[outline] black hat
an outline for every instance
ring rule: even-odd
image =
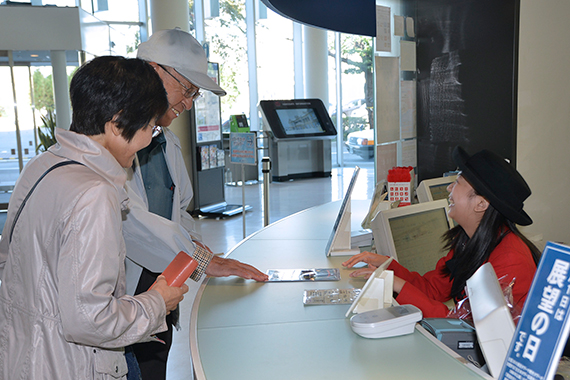
[[[461,175],[468,181],[479,194],[486,198],[495,209],[512,222],[524,226],[532,224],[532,220],[528,214],[523,210],[524,202],[531,194],[531,190],[521,175],[504,159],[492,152],[487,150],[483,150],[471,156],[470,157],[462,147],[458,146],[454,149],[452,156],[461,171]]]

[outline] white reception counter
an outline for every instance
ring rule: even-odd
[[[190,325],[190,349],[197,379],[219,380],[262,379],[434,379],[478,379],[491,377],[461,359],[417,325],[413,334],[385,339],[368,339],[360,337],[351,330],[349,319],[344,316],[350,305],[326,305],[304,306],[302,300],[305,289],[362,288],[366,280],[349,278],[349,272],[340,265],[347,257],[326,257],[324,251],[341,202],[337,201],[303,211],[268,226],[243,241],[228,254],[232,257],[255,266],[262,271],[269,269],[340,268],[341,280],[337,282],[301,282],[259,283],[234,277],[207,279],[201,286],[193,307]],[[370,202],[364,201],[352,201],[353,230],[358,229]]]

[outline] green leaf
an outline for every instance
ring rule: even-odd
[[[47,150],[48,148],[56,143],[55,132],[56,127],[55,112],[51,110],[48,110],[46,115],[40,116],[43,123],[43,126],[38,127],[38,137],[40,142],[35,150],[38,152],[42,152]]]

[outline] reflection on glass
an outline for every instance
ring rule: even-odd
[[[374,128],[373,113],[373,93],[374,85],[372,73],[373,61],[372,38],[368,37],[345,34],[341,34],[340,55],[341,63],[340,72],[342,106],[337,108],[336,101],[336,90],[339,86],[329,86],[329,98],[331,102],[330,111],[332,119],[343,140],[341,145],[345,146],[344,153],[344,161],[347,165],[351,162],[361,163],[363,159],[371,161],[373,157],[372,150],[358,154],[354,154],[354,149],[349,142],[349,134],[356,132],[369,130]],[[333,57],[336,53],[334,38],[332,31],[329,35],[329,56]],[[329,58],[329,72],[333,73],[337,66],[334,58]],[[342,128],[337,127],[337,109],[340,109],[342,120]],[[329,83],[337,83],[336,78],[331,73]],[[374,142],[370,142],[371,147]]]
[[[247,46],[245,11],[245,0],[239,0],[232,2],[224,2],[224,6],[220,6],[219,15],[205,20],[205,34],[209,47],[209,60],[220,64],[220,84],[227,92],[226,96],[221,97],[222,109],[222,121],[228,121],[231,114],[240,114],[244,113],[249,117],[249,92]]]
[[[293,37],[293,22],[287,18],[283,17],[268,9],[267,12],[267,18],[259,19],[256,24],[257,62],[258,88],[259,100],[294,99],[294,70]]]
[[[123,25],[111,24],[110,31],[110,38],[112,42],[112,54],[132,57],[136,57],[136,50],[141,41],[140,40],[140,27],[135,25]]]

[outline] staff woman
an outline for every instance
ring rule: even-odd
[[[505,277],[508,282],[514,279],[513,295],[514,303],[522,307],[530,287],[540,255],[538,249],[519,232],[515,224],[530,225],[533,221],[523,209],[523,202],[531,195],[531,190],[520,174],[507,162],[487,149],[470,156],[460,147],[456,147],[453,153],[453,158],[461,171],[455,182],[449,185],[449,215],[458,225],[447,232],[443,237],[448,254],[437,262],[436,268],[422,276],[416,272],[410,272],[394,260],[387,269],[394,271],[394,291],[400,304],[413,304],[422,310],[424,317],[445,317],[449,311],[444,302],[453,299],[457,302],[465,297],[464,289],[467,281],[481,265],[490,262],[499,278]],[[369,267],[356,270],[351,273],[351,277],[368,276],[389,257],[368,252],[363,252],[350,258],[342,264],[350,269],[359,262],[367,263]]]

